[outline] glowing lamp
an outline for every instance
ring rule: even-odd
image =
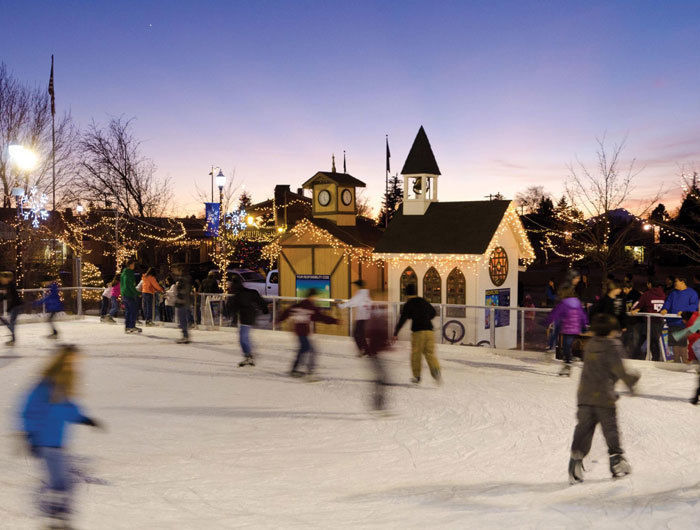
[[[226,181],[226,178],[220,168],[218,175],[214,178],[216,179],[216,184],[219,189],[222,190],[225,185]]]
[[[31,150],[23,146],[14,144],[8,146],[8,152],[10,160],[16,167],[22,171],[30,171],[36,167],[38,163],[38,156]]]

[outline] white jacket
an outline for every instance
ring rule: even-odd
[[[344,303],[338,304],[340,309],[356,307],[355,318],[357,320],[368,320],[371,314],[372,302],[368,289],[359,289],[351,299]]]
[[[168,289],[165,293],[165,305],[171,307],[175,306],[176,296],[176,285],[174,282]]]
[[[106,287],[102,294],[102,297],[109,298],[107,299],[111,298],[112,287],[111,285]]]

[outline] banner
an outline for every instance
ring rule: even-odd
[[[220,210],[220,203],[208,202],[205,205],[205,213],[206,221],[205,236],[210,237],[217,237],[219,234]]]
[[[505,289],[493,289],[485,291],[485,306],[501,306],[510,307],[510,288]],[[510,310],[496,310],[494,313],[495,327],[504,327],[510,325]],[[485,329],[490,329],[490,309],[485,309]]]

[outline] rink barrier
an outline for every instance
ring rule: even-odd
[[[439,327],[435,332],[441,344],[453,344],[535,351],[547,350],[545,321],[552,308],[441,304],[432,304],[436,310]],[[195,293],[191,310],[194,323],[204,329],[216,330],[231,325],[225,315],[225,301],[232,295],[219,293]],[[103,287],[59,287],[66,313],[80,316],[98,314]],[[352,336],[354,311],[350,308],[341,309],[336,306],[348,300],[327,298],[319,298],[318,303],[330,310],[342,322],[337,325],[315,325],[315,332],[329,335]],[[299,297],[265,296],[265,300],[271,305],[269,316],[258,320],[255,327],[275,330],[279,328],[277,317],[285,307],[303,300]],[[402,302],[373,301],[373,305],[386,307],[388,331],[391,335],[400,315]],[[646,337],[651,336],[652,318],[675,319],[678,315],[661,315],[654,313],[627,313],[632,318],[645,318]],[[28,308],[33,300],[41,298],[46,291],[42,288],[18,290],[25,299],[25,303]],[[163,294],[155,293],[151,321],[157,324],[161,321],[159,306]],[[508,332],[511,336],[505,340],[499,336],[498,323],[504,321],[507,312],[507,326],[515,326]],[[651,360],[651,343],[646,339],[646,360]],[[2,313],[7,317],[7,301],[3,300]],[[46,313],[43,305],[41,313]]]

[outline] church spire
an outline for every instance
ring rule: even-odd
[[[332,173],[336,173],[335,157],[333,153],[332,158],[332,167],[331,171]]]
[[[401,172],[404,175],[418,174],[441,175],[431,147],[430,143],[423,127],[421,126],[414,141]]]

